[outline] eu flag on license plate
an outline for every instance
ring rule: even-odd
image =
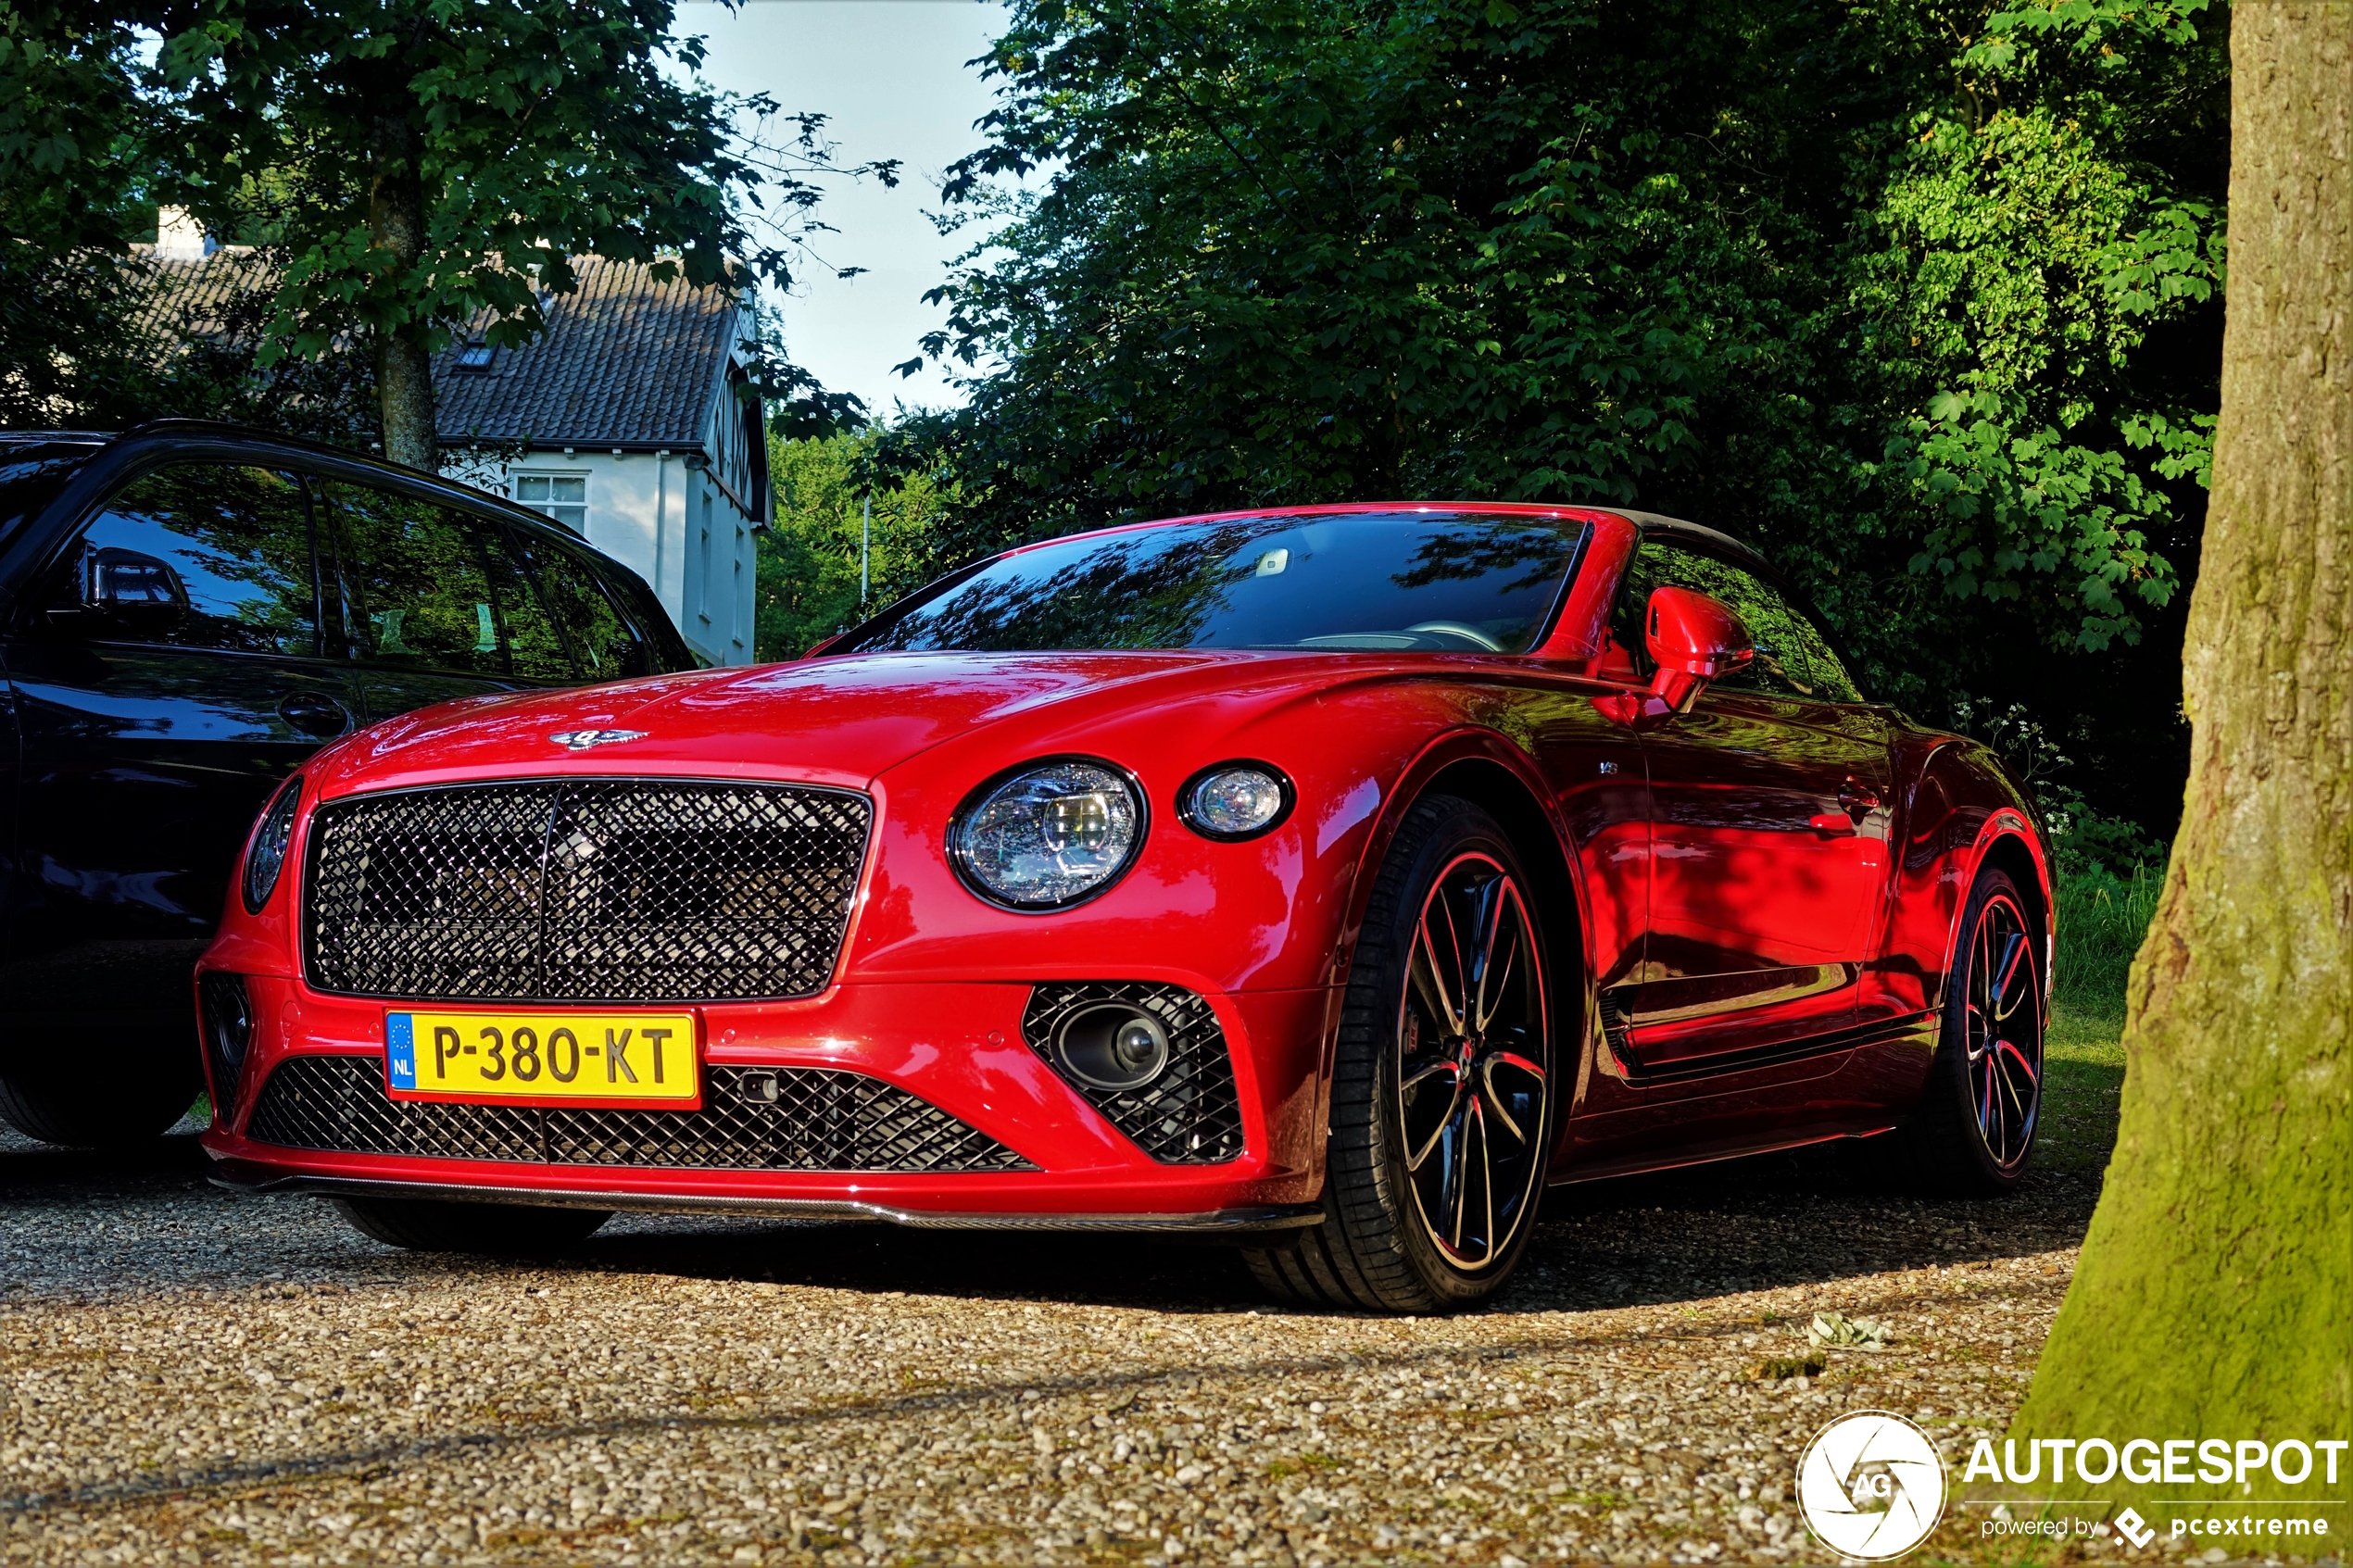
[[[386,1017],[388,1078],[392,1087],[412,1090],[417,1088],[416,1055],[412,1015],[405,1013],[389,1013]]]

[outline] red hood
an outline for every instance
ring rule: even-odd
[[[509,694],[441,704],[384,721],[333,748],[316,770],[322,794],[384,788],[455,777],[613,771],[615,764],[659,772],[771,774],[782,764],[810,782],[863,788],[877,773],[938,744],[1026,711],[1254,656],[1214,653],[875,654],[558,691]],[[642,730],[645,737],[575,753],[549,741],[550,734],[583,729]]]

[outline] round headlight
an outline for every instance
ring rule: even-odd
[[[271,897],[282,873],[295,824],[303,782],[300,774],[289,778],[262,813],[251,838],[245,858],[242,885],[244,904],[249,913],[258,914]]]
[[[949,835],[952,859],[969,887],[990,902],[1019,910],[1040,911],[1068,907],[1105,890],[1131,863],[1144,837],[1145,808],[1141,794],[1124,773],[1109,764],[1080,759],[1061,759],[1029,764],[982,787],[959,811]]]
[[[1217,840],[1239,840],[1258,836],[1277,825],[1290,814],[1296,794],[1288,778],[1268,764],[1248,761],[1220,763],[1196,774],[1178,791],[1179,815],[1192,830]]]

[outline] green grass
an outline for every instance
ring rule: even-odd
[[[2114,1145],[2125,1062],[2121,1040],[2129,970],[2157,905],[2162,873],[2138,869],[2129,880],[2097,869],[2060,877],[2054,1009],[2045,1046],[2045,1110],[2037,1160],[2047,1169],[2096,1172],[2105,1168]]]
[[[2162,870],[2136,866],[2128,879],[2098,867],[2060,875],[2057,883],[2058,922],[2054,966],[2058,1001],[2091,1010],[2121,1013],[2130,967],[2155,911],[2162,883]]]
[[[2062,999],[2056,1004],[2045,1045],[2045,1102],[2035,1159],[2044,1169],[2095,1173],[2105,1168],[2115,1142],[2124,1069],[2122,1008],[2097,1011]]]

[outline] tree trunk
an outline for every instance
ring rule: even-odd
[[[407,319],[378,324],[374,344],[385,458],[434,473],[440,469],[430,361],[418,320]],[[395,276],[406,279],[415,267],[422,250],[424,234],[423,197],[416,134],[406,117],[405,93],[401,99],[379,109],[371,132],[371,248],[390,253]]]
[[[2186,638],[2184,703],[2195,736],[2185,805],[2162,900],[2131,977],[2121,1132],[2100,1202],[2014,1436],[2031,1438],[2338,1440],[2353,1435],[2353,1166],[2347,1104],[2353,1093],[2353,4],[2239,2],[2232,15],[2233,128],[2226,331],[2211,499]],[[2339,1452],[2334,1486],[2319,1461],[2300,1486],[2259,1471],[2247,1486],[2109,1480],[2051,1492],[2133,1504],[2158,1524],[2199,1512],[2151,1499],[2342,1499],[2353,1490],[2353,1456]],[[2340,1554],[2353,1517],[2330,1508],[2327,1537],[2267,1549]]]

